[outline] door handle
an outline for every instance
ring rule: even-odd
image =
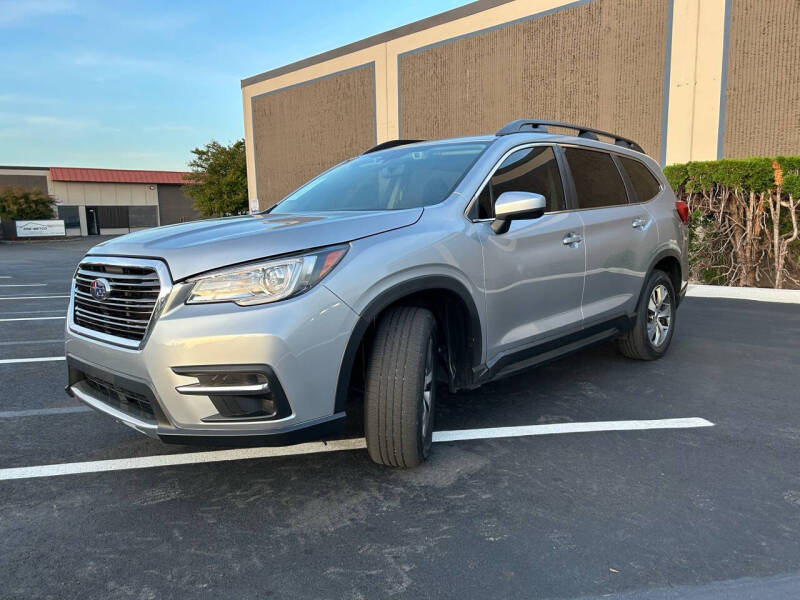
[[[576,249],[583,240],[582,236],[574,232],[570,232],[563,238],[562,242],[565,246],[569,246]]]
[[[643,230],[647,225],[648,224],[648,220],[643,218],[635,218],[632,223],[632,227],[635,229]]]

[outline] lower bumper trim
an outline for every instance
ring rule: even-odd
[[[108,415],[140,432],[152,437],[157,437],[157,431],[158,427],[155,422],[149,422],[117,409],[102,401],[95,398],[80,388],[80,384],[76,384],[68,387],[70,395],[71,395],[90,407],[104,414]]]
[[[234,447],[284,446],[314,441],[323,440],[343,433],[347,415],[342,411],[325,418],[302,424],[292,429],[277,432],[237,435],[227,431],[225,435],[166,433],[162,430],[158,432],[158,436],[163,442],[177,444]]]

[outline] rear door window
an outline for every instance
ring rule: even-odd
[[[507,157],[498,168],[480,194],[478,201],[478,218],[492,218],[494,214],[494,203],[501,194],[508,191],[520,191],[542,194],[546,200],[546,212],[560,211],[565,209],[563,186],[555,155],[552,146],[537,146],[517,150]]]
[[[627,204],[628,200],[624,183],[620,174],[611,156],[607,152],[570,147],[565,147],[564,151],[574,182],[578,205],[582,209],[607,207]]]
[[[657,180],[648,168],[639,161],[622,156],[618,156],[621,163],[629,178],[638,202],[645,202],[655,197],[660,192],[661,187]]]

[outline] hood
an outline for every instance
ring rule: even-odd
[[[97,245],[89,251],[89,255],[161,258],[167,262],[174,280],[180,280],[199,273],[231,265],[294,252],[346,242],[410,225],[416,222],[423,212],[421,208],[393,211],[339,211],[295,214],[259,214],[197,221],[149,229],[125,235]]]

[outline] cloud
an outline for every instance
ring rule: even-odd
[[[173,79],[192,81],[201,78],[207,81],[232,82],[236,77],[229,73],[222,73],[189,63],[182,63],[167,59],[152,59],[121,55],[110,53],[84,51],[64,58],[72,66],[87,70],[89,77],[92,81],[100,83],[123,78],[123,74],[144,73],[153,76],[169,77]]]
[[[145,131],[154,132],[165,132],[192,133],[198,130],[195,126],[182,124],[181,124],[159,124],[155,125],[152,125],[145,127]]]
[[[152,32],[156,33],[167,32],[173,33],[178,30],[189,25],[195,24],[199,19],[198,14],[187,13],[183,14],[170,14],[160,13],[157,18],[152,18],[140,19],[127,17],[126,22],[128,26],[144,31]]]
[[[6,93],[4,94],[0,94],[0,103],[34,104],[52,104],[57,101],[53,98],[30,95],[24,95],[12,93]]]
[[[20,127],[33,128],[55,128],[65,130],[71,130],[82,129],[91,124],[86,121],[50,115],[12,113],[0,113],[0,123],[18,130]]]
[[[167,154],[160,152],[125,152],[120,155],[125,158],[136,159],[162,158],[167,156]]]
[[[63,0],[4,0],[0,2],[0,27],[11,27],[33,19],[55,15],[72,14],[76,14],[74,3]]]
[[[37,126],[56,127],[64,129],[81,129],[87,126],[88,122],[47,115],[26,115],[21,117],[21,121],[28,125]]]
[[[160,61],[107,54],[102,54],[90,52],[83,52],[72,57],[71,61],[75,66],[107,69],[112,70],[135,70],[155,72],[163,71],[167,67],[167,63]]]

